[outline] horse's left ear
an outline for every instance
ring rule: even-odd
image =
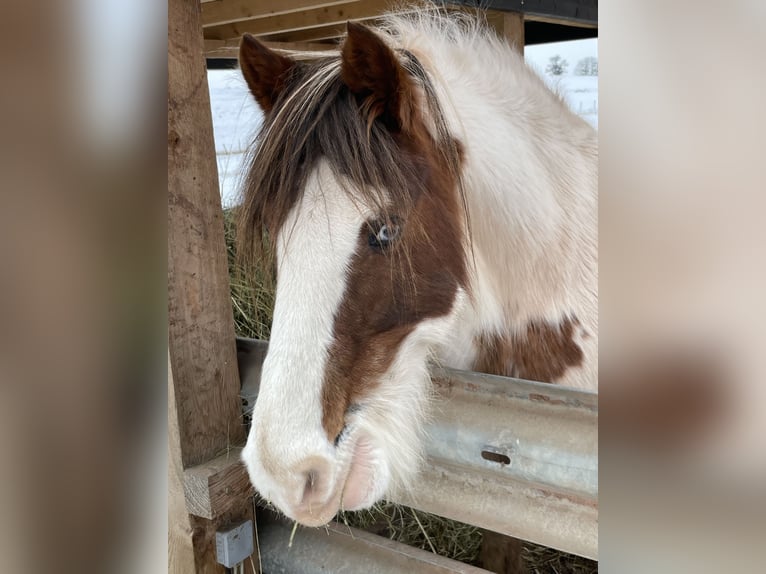
[[[285,81],[291,69],[295,66],[295,61],[270,49],[250,34],[245,34],[242,38],[240,45],[239,59],[241,70],[251,92],[262,110],[266,113],[270,112],[285,86]]]
[[[347,37],[341,50],[341,73],[343,81],[362,103],[362,109],[368,113],[370,124],[379,118],[391,131],[409,131],[412,125],[414,105],[414,83],[400,63],[396,55],[376,33],[363,25],[347,22]]]

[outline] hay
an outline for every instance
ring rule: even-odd
[[[370,509],[353,512],[340,512],[337,519],[341,522],[353,527],[365,530],[387,538],[469,564],[476,564],[481,542],[481,533],[479,528],[389,502],[383,501]]]
[[[340,522],[421,549],[434,552],[442,556],[477,566],[482,538],[481,530],[473,526],[389,502],[383,501],[370,509],[354,512],[342,512],[335,518]],[[237,264],[235,249],[236,213],[231,209],[224,211],[224,224],[230,275],[231,295],[236,334],[240,336],[268,340],[274,302],[275,279],[271,271],[260,268],[244,269]],[[583,558],[529,543],[524,543],[523,555],[529,574],[590,574],[598,571],[598,563]]]
[[[237,336],[265,340],[269,340],[275,294],[275,277],[272,273],[260,267],[254,268],[244,268],[238,264],[236,256],[236,213],[235,209],[224,210],[224,228],[230,279],[230,291],[236,332]]]
[[[525,542],[523,546],[523,558],[529,574],[593,574],[598,572],[598,563],[588,559],[559,551],[554,549]]]
[[[389,502],[382,502],[367,510],[352,512],[340,512],[337,519],[347,525],[374,533],[405,544],[425,550],[434,551],[439,555],[473,565],[479,565],[479,554],[482,541],[482,532],[479,528],[459,522]],[[598,563],[584,558],[524,541],[522,551],[527,574],[593,574],[598,572]]]

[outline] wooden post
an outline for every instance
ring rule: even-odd
[[[220,200],[199,2],[195,0],[168,0],[168,321],[169,365],[169,476],[171,503],[169,507],[169,566],[171,572],[188,572],[191,564],[195,572],[224,573],[224,567],[216,562],[215,531],[226,524],[253,518],[252,499],[248,492],[237,492],[237,500],[228,499],[218,510],[207,504],[209,519],[189,514],[189,473],[194,474],[192,484],[206,484],[205,475],[219,494],[222,480],[242,484],[233,474],[245,474],[234,453],[231,461],[234,472],[219,465],[221,455],[244,441],[234,328],[230,298],[222,212]],[[193,473],[215,459],[219,460],[207,471]],[[210,499],[218,503],[221,497],[216,495]]]
[[[503,12],[495,10],[488,10],[487,17],[489,22],[495,29],[499,36],[504,38],[515,48],[522,54],[524,53],[525,38],[524,31],[524,14],[516,12]]]

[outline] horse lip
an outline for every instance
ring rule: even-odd
[[[304,526],[312,527],[316,527],[328,524],[341,508],[342,496],[342,488],[335,488],[325,502],[318,504],[302,504],[290,509],[291,511],[288,516]]]

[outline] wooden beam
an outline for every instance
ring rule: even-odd
[[[322,27],[334,24],[345,24],[348,20],[361,21],[377,17],[391,9],[397,7],[397,0],[360,0],[350,3],[264,18],[206,28],[204,37],[214,39],[228,39],[241,36],[246,32],[254,35],[283,34],[291,31]],[[423,9],[423,4],[411,6],[411,10]]]
[[[229,445],[244,442],[236,351],[228,282],[228,273],[206,71],[199,2],[184,0],[168,0],[168,321],[169,405],[169,478],[172,506],[169,510],[169,571],[224,574],[224,567],[216,561],[215,532],[225,524],[254,518],[252,501],[248,499],[212,520],[189,515],[185,503],[180,502],[185,469],[212,459]]]
[[[172,371],[168,354],[168,568],[169,574],[184,574],[195,571],[195,552],[193,544],[193,532],[187,507],[184,486],[183,468],[180,449],[180,440]]]
[[[208,473],[206,496],[203,488],[195,488],[203,474],[197,467],[184,472],[180,447],[180,433],[175,395],[175,387],[170,358],[168,353],[168,574],[210,573],[224,574],[224,567],[218,563],[215,548],[215,532],[219,527],[249,519],[255,520],[254,506],[248,491],[236,486],[242,479],[234,480],[231,475],[234,466],[225,467],[219,460],[217,464],[207,466],[215,471]],[[211,520],[189,514],[189,507],[196,510],[197,501],[203,508],[208,508],[215,519]],[[225,489],[231,484],[240,495],[236,497]],[[246,563],[246,573],[255,574],[251,563]],[[193,499],[196,503],[189,504],[189,488],[195,493]]]
[[[525,42],[524,29],[524,15],[517,12],[503,12],[491,10],[487,12],[487,19],[490,24],[496,31],[500,37],[505,39],[516,50],[523,54]]]
[[[251,498],[255,493],[243,464],[240,460],[241,447],[237,447],[209,462],[185,470],[183,483],[185,496],[188,512],[193,515],[210,519],[216,518],[237,508],[244,501]]]
[[[525,21],[538,22],[578,28],[597,29],[598,27],[597,22],[585,21],[577,21],[535,14],[525,14]]]
[[[199,3],[185,0],[170,0],[169,7],[174,9],[173,19],[169,17],[168,68],[168,307],[170,356],[176,384],[182,460],[185,468],[208,461],[231,445],[243,442],[245,437],[241,418],[234,327],[230,299],[222,213],[202,36],[199,30]]]
[[[483,9],[524,13],[528,19],[532,16],[555,19],[557,23],[563,23],[570,26],[587,25],[598,27],[598,0],[483,0],[479,3]],[[476,7],[476,0],[431,0],[435,3],[445,5]]]
[[[346,33],[346,22],[331,25],[301,30],[284,33],[280,33],[262,36],[259,38],[263,40],[278,42],[310,42],[340,38]],[[364,24],[373,26],[377,20],[367,20]]]
[[[275,50],[289,54],[297,54],[314,53],[330,51],[339,49],[337,44],[331,43],[307,42],[275,42],[265,41],[264,44],[268,47]],[[239,54],[239,38],[228,40],[205,40],[205,57],[210,58],[237,59]]]
[[[246,20],[268,17],[302,11],[350,3],[357,0],[281,0],[277,2],[260,2],[252,0],[220,0],[202,5],[202,21],[203,27],[214,26]]]

